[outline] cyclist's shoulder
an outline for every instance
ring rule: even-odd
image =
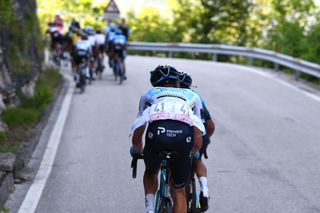
[[[191,89],[190,90],[196,94],[199,98],[201,102],[201,103],[205,104],[205,102],[203,98],[199,92],[195,90]]]

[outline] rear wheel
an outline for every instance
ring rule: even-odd
[[[156,194],[155,205],[155,213],[159,213],[160,211],[160,207],[159,209],[161,200],[160,195],[159,189]]]
[[[173,212],[173,208],[171,207],[173,207],[170,200],[167,198],[162,203],[164,204],[162,205],[161,206],[161,213],[171,213]]]
[[[120,60],[119,63],[119,70],[120,82],[119,82],[121,85],[124,79],[124,64],[122,60]]]
[[[103,69],[104,69],[102,64],[100,60],[98,62],[97,70],[97,74],[100,81],[102,79],[102,75]]]
[[[79,81],[80,85],[80,91],[82,94],[85,90],[86,81],[86,77],[82,72],[80,75],[80,83]]]
[[[194,213],[198,212],[197,203],[198,203],[197,201],[196,186],[194,178],[193,178],[189,180],[187,185],[186,186],[186,192],[187,208],[187,212],[190,213]]]

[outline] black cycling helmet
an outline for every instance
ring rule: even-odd
[[[190,75],[186,73],[180,73],[179,75],[179,79],[180,87],[183,88],[187,88],[189,89],[191,87],[192,83],[192,79]]]
[[[150,81],[152,85],[152,86],[156,87],[157,86],[162,86],[168,83],[172,83],[177,82],[177,81],[179,78],[179,73],[174,67],[165,65],[159,65],[154,70],[150,72]]]

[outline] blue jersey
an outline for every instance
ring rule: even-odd
[[[106,41],[109,42],[113,42],[116,36],[115,32],[110,31],[106,36]]]
[[[201,111],[201,118],[203,123],[206,123],[206,121],[211,119],[211,116],[206,106],[206,104],[204,100],[201,95],[197,92],[193,90],[192,91],[198,94],[200,98],[203,109]]]
[[[115,45],[119,45],[124,46],[126,43],[126,37],[123,35],[115,35],[114,40],[113,41]]]

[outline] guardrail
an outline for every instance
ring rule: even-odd
[[[248,65],[252,65],[253,59],[260,59],[272,62],[274,63],[274,69],[278,71],[280,65],[293,69],[295,72],[296,79],[298,80],[301,72],[308,74],[315,77],[320,78],[320,65],[306,61],[282,54],[272,51],[259,48],[249,48],[229,45],[203,44],[177,43],[164,43],[142,42],[129,42],[128,46],[129,50],[147,51],[166,52],[168,53],[168,57],[172,57],[172,52],[179,52],[202,53],[208,53],[212,54],[212,60],[217,61],[218,55],[231,55],[244,56],[248,58]]]

